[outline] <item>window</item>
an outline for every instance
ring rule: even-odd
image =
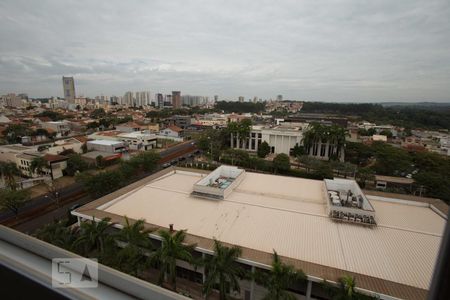
[[[322,157],[326,156],[325,155],[326,149],[326,144],[321,144],[320,155]]]
[[[317,156],[318,152],[318,143],[314,143],[313,146],[313,152],[312,154],[313,156]]]

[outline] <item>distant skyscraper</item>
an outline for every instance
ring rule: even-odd
[[[164,99],[163,94],[159,93],[157,94],[156,95],[156,105],[157,107],[162,108],[164,105]]]
[[[126,92],[123,98],[123,102],[122,104],[130,107],[134,105],[133,100],[133,93],[131,91],[127,91],[129,92]]]
[[[0,97],[2,101],[0,101],[1,102],[3,102],[3,105],[10,107],[21,107],[23,103],[22,99],[23,98],[13,93],[11,93]]]
[[[283,96],[281,95],[277,95],[277,99],[276,97],[277,101],[283,101]]]
[[[181,108],[182,104],[181,103],[181,92],[179,91],[172,91],[172,102],[173,108]]]
[[[74,78],[72,77],[64,77],[63,75],[62,79],[63,83],[63,92],[65,100],[70,103],[74,103],[75,101],[76,96],[75,91]]]
[[[207,102],[208,101],[208,97],[202,96],[182,95],[184,96],[181,96],[181,100],[182,104],[188,106],[192,107],[199,106]]]
[[[218,94],[217,96],[216,94],[214,97],[214,102],[218,102],[219,98]]]
[[[239,96],[238,101],[240,102],[244,102],[244,97],[243,96]]]

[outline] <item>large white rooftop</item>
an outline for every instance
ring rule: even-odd
[[[87,142],[87,143],[92,144],[102,145],[111,146],[123,144],[122,143],[121,141],[107,140],[92,140]]]
[[[193,186],[206,175],[195,172],[176,170],[96,208],[107,212],[136,219],[144,218],[146,222],[165,227],[174,224],[175,229],[187,229],[190,234],[208,238],[216,238],[225,242],[269,253],[274,249],[282,256],[367,275],[423,289],[428,289],[446,220],[429,208],[412,202],[389,200],[368,196],[377,213],[376,217],[378,226],[370,228],[353,224],[334,222],[327,214],[325,184],[321,181],[246,172],[244,180],[224,199],[219,201],[199,198],[192,196]]]

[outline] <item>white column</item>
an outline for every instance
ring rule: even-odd
[[[77,217],[77,220],[78,226],[81,226],[81,219],[78,215]]]
[[[205,271],[205,267],[203,267],[202,274],[202,282],[204,285],[206,278]],[[205,253],[202,253],[202,260],[205,261]]]
[[[254,276],[252,276],[252,279],[250,289],[250,299],[253,300],[254,298],[254,278],[253,278]],[[255,271],[255,267],[253,265],[251,271],[253,275],[254,275]]]
[[[310,300],[311,298],[312,285],[312,281],[308,280],[307,287],[306,296],[306,300]]]

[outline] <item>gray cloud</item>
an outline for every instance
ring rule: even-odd
[[[14,92],[27,92],[32,96],[62,95],[61,75],[75,76],[78,95],[121,95],[128,90],[149,90],[153,92],[179,90],[183,93],[210,95],[217,94],[234,100],[238,96],[272,98],[279,94],[292,99],[326,101],[414,101],[418,100],[449,101],[450,89],[450,5],[447,0],[413,1],[365,1],[353,0],[331,1],[77,1],[0,1],[0,93]]]

